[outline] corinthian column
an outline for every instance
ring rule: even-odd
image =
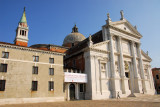
[[[124,87],[127,87],[125,83],[125,75],[124,62],[123,55],[121,43],[122,45],[121,41],[122,42],[120,35],[119,37],[118,35],[118,47],[120,54],[120,72],[121,70],[120,74],[121,72],[122,86],[122,93],[125,94],[126,92],[126,88]],[[127,79],[127,81],[128,81],[128,80]]]
[[[124,64],[123,55],[122,48],[121,43],[122,45],[121,41],[121,37],[118,37],[118,46],[120,54],[120,67],[121,73],[121,77],[124,78],[125,76]]]
[[[112,88],[111,86],[112,91],[111,89],[112,97],[115,98],[116,98],[117,94],[116,90],[120,90],[115,88],[119,88],[117,87],[117,83],[118,85],[119,83],[118,84],[119,80],[116,80],[116,76],[115,67],[115,62],[114,55],[113,42],[113,35],[111,34],[109,35],[110,39],[110,47],[109,45],[110,49],[110,58],[111,68],[110,66],[111,70],[111,82],[112,86],[111,84]]]
[[[135,42],[133,41],[131,41],[131,47],[133,59],[134,72],[134,76],[135,78],[139,78],[138,74],[137,65],[136,57],[134,48],[135,44]]]
[[[113,40],[113,36],[114,35],[110,34],[110,55],[111,69],[111,77],[114,78],[116,76],[115,71],[115,64],[114,53]]]

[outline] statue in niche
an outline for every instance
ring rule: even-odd
[[[117,60],[115,64],[116,72],[118,72],[118,64]]]
[[[104,67],[101,63],[101,68],[103,71]]]
[[[105,71],[105,65],[103,64],[101,64],[101,71]]]
[[[117,67],[117,71],[116,69],[117,73],[119,71],[118,68],[118,64]]]
[[[148,74],[147,73],[148,65],[145,65],[144,69],[144,73]]]
[[[125,61],[124,64],[125,62],[125,70],[129,70],[129,67],[128,62]]]

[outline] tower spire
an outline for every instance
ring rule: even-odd
[[[25,10],[25,6],[24,9],[23,14],[20,21],[16,30],[16,37],[14,41],[16,45],[24,46],[28,46],[28,27],[26,17]]]
[[[19,23],[27,23],[25,11],[25,6],[24,9],[23,14]]]

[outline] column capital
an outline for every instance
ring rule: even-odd
[[[122,41],[122,37],[121,36],[117,36],[118,40],[121,41]]]
[[[117,36],[115,35],[111,37],[113,37],[113,40],[116,40]]]
[[[140,47],[141,45],[141,43],[137,42],[137,47]]]
[[[122,37],[120,36],[117,37],[120,39],[122,39]]]
[[[129,41],[132,45],[133,44],[136,42],[131,40]]]

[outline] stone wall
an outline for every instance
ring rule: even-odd
[[[64,98],[63,87],[63,55],[60,55],[51,53],[47,53],[35,51],[31,51],[20,49],[16,49],[10,48],[0,47],[0,63],[3,63],[8,64],[7,68],[7,72],[0,72],[0,80],[6,80],[5,89],[5,91],[0,91],[0,98],[29,98],[34,97],[32,98],[41,97],[59,97]],[[31,89],[32,85],[32,81],[36,81],[34,80],[38,81],[38,90],[36,91],[32,91]],[[54,81],[54,89],[53,91],[49,91],[48,86],[49,85],[48,81]],[[32,74],[32,67],[34,66],[38,66],[38,74]],[[2,58],[2,51],[9,52],[9,58]],[[35,62],[34,63],[33,58],[34,54],[35,56],[39,56],[39,62]],[[49,75],[49,68],[54,68],[54,75]],[[49,63],[49,57],[54,58],[54,64]]]

